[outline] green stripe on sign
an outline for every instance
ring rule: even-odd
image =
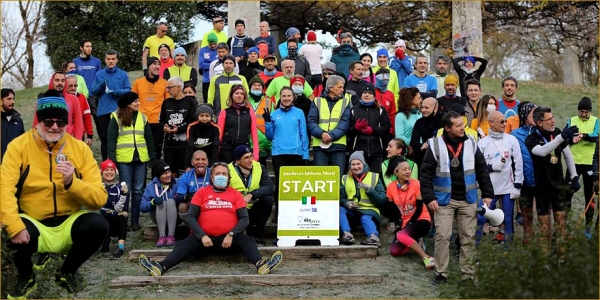
[[[310,236],[314,237],[319,236],[338,236],[340,231],[336,230],[278,230],[277,234],[280,236]]]

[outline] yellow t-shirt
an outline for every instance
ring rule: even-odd
[[[228,38],[227,34],[223,31],[219,32],[217,32],[213,29],[204,34],[204,35],[201,42],[201,48],[205,47],[209,45],[208,40],[208,36],[210,33],[214,33],[217,37],[217,42],[220,43],[227,43]]]
[[[153,56],[159,58],[158,47],[162,44],[167,44],[170,48],[171,51],[174,51],[175,47],[173,40],[169,37],[165,35],[161,38],[159,38],[155,35],[148,37],[144,43],[144,49],[148,48],[149,52],[148,57],[149,57]]]
[[[482,124],[478,124],[478,122],[477,118],[474,118],[471,123],[471,126],[470,126],[472,129],[477,131],[479,127],[480,128],[481,128],[486,136],[489,135],[489,122],[486,122]]]

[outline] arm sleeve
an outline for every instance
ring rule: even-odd
[[[108,128],[107,139],[107,144],[108,156],[112,161],[116,163],[117,162],[116,157],[116,145],[118,134],[118,125],[117,123],[112,116],[111,117]]]
[[[479,187],[481,191],[481,198],[494,198],[494,193],[493,186],[490,178],[487,165],[484,156],[477,146],[475,154],[475,161],[476,177]]]
[[[431,148],[428,148],[425,153],[422,164],[420,170],[420,175],[421,193],[424,203],[428,204],[436,199],[433,188],[433,179],[437,163]]]
[[[0,169],[3,175],[0,183],[1,191],[1,217],[0,219],[4,225],[10,239],[18,233],[26,228],[24,223],[19,215],[18,206],[18,200],[15,195],[17,191],[17,184],[21,174],[20,169],[23,162],[20,153],[22,146],[13,142],[8,144],[7,149],[3,158],[3,162],[0,166]]]
[[[152,191],[153,186],[154,188],[154,184],[155,183],[151,182],[146,187],[142,196],[141,204],[140,205],[140,210],[142,213],[146,213],[150,212],[153,208],[153,206],[151,202],[155,195]]]
[[[121,80],[122,84],[122,88],[120,89],[116,89],[113,93],[116,97],[120,97],[121,96],[127,92],[131,91],[131,85],[126,72],[124,71],[122,71],[122,78]]]
[[[194,69],[196,68],[192,68],[189,82],[195,87],[196,85],[197,87],[198,79],[198,72]]]
[[[416,208],[414,212],[409,221],[410,222],[416,222],[421,215],[423,210],[423,207],[424,203],[422,199],[418,199],[417,197],[416,202]]]
[[[183,223],[187,225],[190,229],[195,237],[199,239],[206,235],[206,234],[198,223],[197,220],[201,210],[200,206],[194,204],[190,204],[188,211],[184,214],[180,214]]]
[[[387,200],[386,191],[381,179],[380,177],[375,187],[372,188],[366,193],[370,200],[378,207],[382,207],[386,204]]]
[[[462,59],[463,61],[463,57],[455,57],[457,58],[453,58],[452,61],[453,67],[459,78],[464,77],[464,71],[463,71],[461,66],[459,63]]]
[[[481,64],[477,70],[476,71],[477,76],[475,77],[479,80],[481,76],[482,76],[486,69],[488,61],[486,59],[478,57],[475,57],[476,61],[479,61]]]
[[[259,161],[259,156],[260,152],[258,134],[256,116],[252,111],[249,115],[250,115],[251,123],[250,133],[252,141],[252,147],[254,159],[255,161]]]
[[[149,123],[146,123],[144,127],[144,140],[145,138],[148,153],[151,160],[158,159],[158,158],[155,147],[154,146],[154,138],[152,133],[151,128]]]
[[[162,76],[163,74],[163,79],[167,80],[170,79],[171,75],[170,77],[170,72],[168,68],[166,68],[166,70],[165,68],[163,72]]]
[[[211,124],[215,127],[213,129],[213,133],[211,145],[211,153],[208,158],[210,163],[214,163],[218,161],[218,153],[221,142],[220,143],[220,138],[221,130],[219,126],[213,123]]]
[[[300,128],[299,128],[301,144],[302,146],[302,152],[303,160],[309,160],[309,137],[307,131],[306,122],[305,118],[301,117],[300,119],[299,117],[299,124]]]
[[[74,96],[71,97],[71,99],[73,99],[72,103],[73,105],[73,109],[74,131],[74,137],[78,140],[82,140],[84,136],[85,130],[83,119],[83,113],[81,108],[79,104],[79,100]]]
[[[558,135],[551,141],[542,146],[541,145],[537,145],[532,149],[531,153],[537,156],[539,156],[544,157],[548,155],[558,147],[560,146],[560,144],[564,142],[564,140],[561,135]]]
[[[404,130],[406,117],[403,112],[401,112],[396,115],[395,120],[395,136],[396,138],[400,138],[408,145],[410,142],[409,137],[405,136],[405,128]]]
[[[513,151],[513,155],[512,159],[515,165],[515,174],[514,183],[517,183],[522,184],[524,180],[523,165],[523,160],[520,146],[515,137],[513,140],[514,141],[512,149]]]
[[[100,97],[104,92],[104,82],[101,77],[100,79],[99,73],[96,73],[96,75],[94,78],[94,80],[91,91],[91,94],[97,97]]]
[[[325,131],[318,126],[319,113],[317,107],[316,108],[314,101],[311,105],[308,116],[307,120],[309,133],[314,137],[320,139],[322,134]]]
[[[237,223],[234,227],[232,231],[233,231],[235,235],[242,233],[248,225],[249,223],[249,216],[247,208],[245,206],[237,209],[236,212],[238,218],[238,222]]]
[[[379,117],[380,121],[377,127],[374,127],[374,132],[376,136],[381,137],[385,137],[390,131],[391,126],[389,116],[386,110],[382,106],[381,111],[381,112]]]
[[[259,199],[265,196],[269,195],[273,195],[274,191],[274,185],[269,176],[269,175],[268,171],[265,166],[261,165],[261,170],[262,170],[259,184],[260,188],[250,192],[253,196],[253,198],[257,198]]]
[[[567,145],[562,151],[562,152],[564,156],[566,165],[568,170],[571,177],[570,179],[578,175],[576,169],[574,160],[571,152],[569,147]]]

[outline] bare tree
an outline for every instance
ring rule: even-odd
[[[5,74],[10,75],[15,80],[24,88],[32,88],[34,83],[34,74],[35,70],[34,65],[34,50],[39,44],[41,40],[42,2],[29,0],[27,1],[18,1],[15,9],[15,3],[8,4],[5,2],[2,6],[2,55],[0,59],[1,65],[0,74],[3,78]],[[18,15],[20,24],[15,19]]]

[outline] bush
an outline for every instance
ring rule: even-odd
[[[592,239],[586,239],[581,230],[575,230],[564,242],[557,239],[550,250],[546,251],[539,240],[534,240],[525,245],[516,239],[509,249],[501,245],[494,245],[482,242],[477,249],[476,286],[459,281],[448,282],[454,285],[459,298],[583,298],[598,299],[599,295],[598,285],[599,269],[598,235],[596,231]],[[564,249],[561,254],[557,254],[557,249]]]

